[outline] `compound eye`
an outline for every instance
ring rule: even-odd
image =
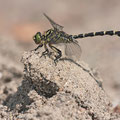
[[[37,33],[36,35],[36,39],[39,40],[41,39],[41,34]]]
[[[37,32],[37,34],[40,38],[41,37],[41,33],[39,32]]]

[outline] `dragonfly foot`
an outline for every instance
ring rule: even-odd
[[[58,62],[61,57],[61,55],[57,55],[59,56],[55,56],[54,62],[56,66]]]
[[[40,58],[44,56],[46,59],[46,54],[47,56],[49,51],[45,51],[41,53],[43,54],[40,56]]]
[[[58,60],[59,59],[55,59],[54,62],[55,66],[57,66]]]
[[[52,52],[50,52],[47,50],[41,53],[43,54],[40,56],[40,58],[44,56],[46,58],[47,55],[50,59],[50,57],[52,54]]]

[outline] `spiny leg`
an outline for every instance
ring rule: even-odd
[[[36,51],[41,47],[44,45],[42,44],[43,45],[38,45],[37,48],[36,48],[33,50],[30,51]]]
[[[41,57],[44,56],[45,58],[45,54],[46,55],[50,56],[50,53],[48,49],[46,44],[44,44],[45,51],[43,52],[42,53]]]
[[[55,55],[56,58],[54,60],[55,64],[62,55],[62,52],[58,49],[50,44],[49,43],[49,47],[55,52],[59,54],[57,56]]]

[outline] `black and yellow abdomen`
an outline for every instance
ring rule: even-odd
[[[81,38],[90,37],[99,36],[108,35],[113,36],[111,35],[116,35],[120,36],[120,31],[116,31],[110,30],[112,31],[106,31],[94,32],[82,34],[77,35],[73,35],[73,38],[76,39]]]

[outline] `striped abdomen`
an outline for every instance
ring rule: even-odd
[[[110,30],[112,31],[106,31],[94,32],[82,34],[76,35],[71,36],[75,39],[88,37],[99,36],[108,35],[112,35],[110,36],[115,35],[116,35],[120,36],[120,31],[116,31]]]

